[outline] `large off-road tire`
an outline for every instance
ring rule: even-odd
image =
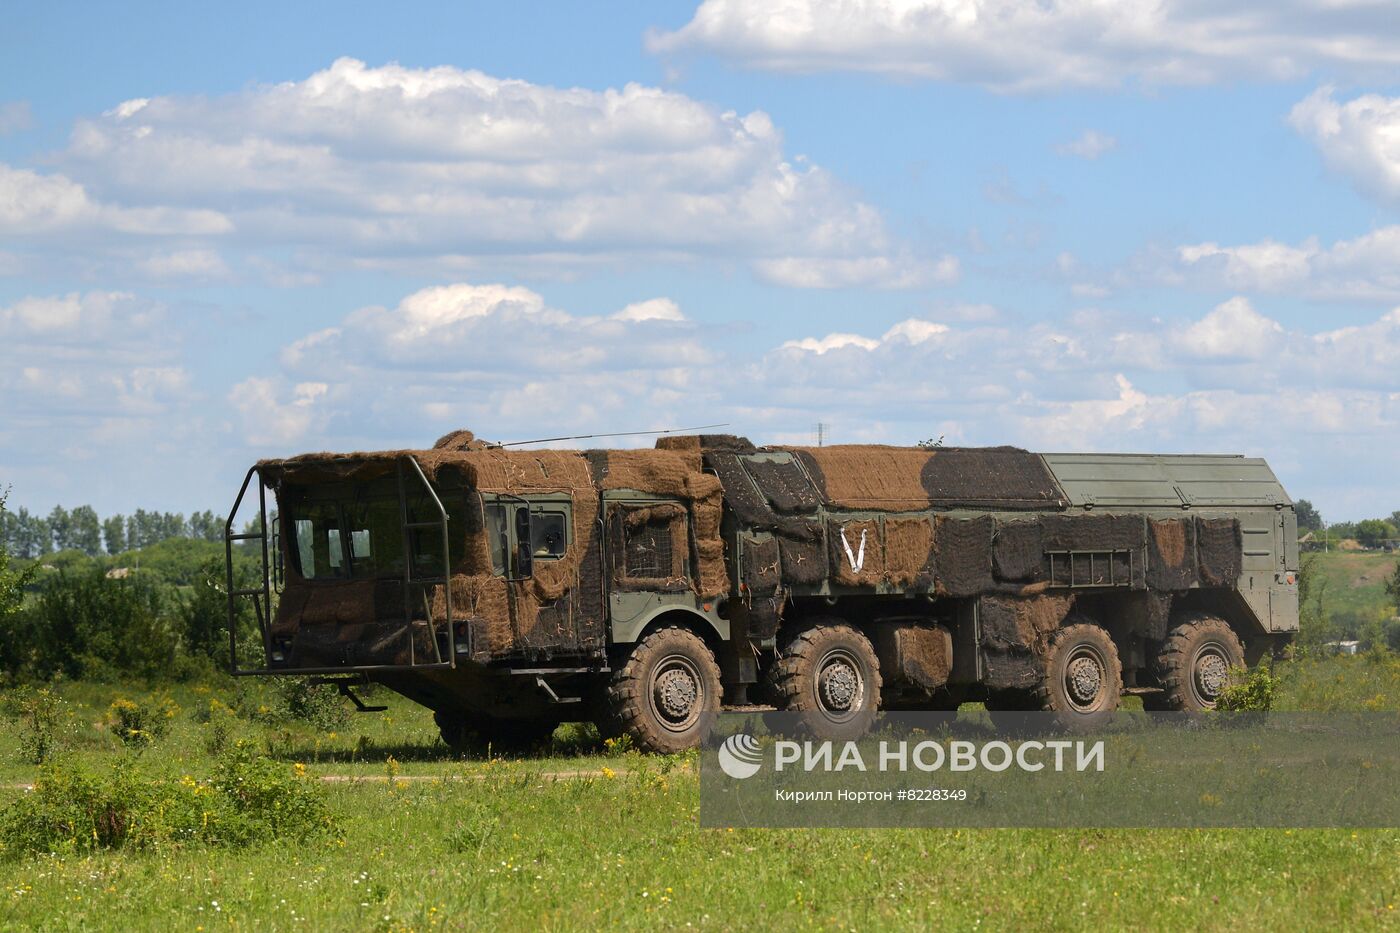
[[[869,640],[853,627],[837,620],[823,620],[815,623],[794,634],[769,671],[778,710],[802,713],[801,727],[817,739],[855,740],[869,731],[879,707],[882,681],[877,657]]]
[[[1059,629],[1052,637],[1045,660],[1045,675],[1031,693],[1034,708],[1055,713],[1059,721],[1070,726],[1087,725],[1119,709],[1122,692],[1122,667],[1115,643],[1106,630],[1090,622],[1078,622]]]
[[[634,646],[623,665],[615,671],[606,691],[608,731],[629,735],[635,747],[647,751],[672,754],[698,746],[707,735],[720,708],[722,690],[720,670],[711,650],[697,634],[673,625],[653,632]]]
[[[433,713],[441,738],[456,754],[495,752],[514,754],[529,750],[545,741],[554,733],[557,723],[551,720],[507,719],[476,713],[438,710]]]
[[[1245,667],[1245,654],[1241,642],[1228,623],[1218,617],[1201,615],[1191,618],[1174,627],[1164,641],[1155,661],[1155,671],[1163,692],[1144,698],[1145,709],[1196,712],[1214,709],[1221,693],[1229,686],[1231,669]]]

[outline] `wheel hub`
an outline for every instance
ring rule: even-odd
[[[1228,683],[1229,669],[1225,660],[1216,653],[1208,653],[1200,657],[1196,666],[1195,677],[1198,690],[1203,697],[1209,700],[1215,700],[1221,695]]]
[[[819,692],[824,705],[830,710],[846,711],[851,709],[859,692],[860,678],[856,669],[843,658],[826,666],[822,671],[819,678]]]
[[[1098,664],[1092,657],[1080,656],[1071,661],[1066,670],[1066,685],[1073,700],[1080,705],[1090,704],[1098,695],[1103,683],[1103,672]]]
[[[667,718],[677,721],[685,720],[690,714],[696,702],[699,692],[699,685],[695,678],[684,668],[672,668],[663,672],[657,677],[654,688],[654,695],[657,707]]]

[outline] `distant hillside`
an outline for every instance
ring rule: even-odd
[[[1304,564],[1311,568],[1314,578],[1309,587],[1313,595],[1322,587],[1322,607],[1337,627],[1350,635],[1368,621],[1378,618],[1387,618],[1395,614],[1396,607],[1384,588],[1385,582],[1394,572],[1400,557],[1394,553],[1370,551],[1333,551],[1304,555]]]

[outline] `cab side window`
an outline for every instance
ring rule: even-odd
[[[516,536],[518,532],[517,512],[530,509],[530,539],[527,543],[534,561],[554,561],[566,556],[569,543],[570,513],[566,507],[555,503],[528,503],[509,499],[484,501],[485,532],[493,573],[498,576],[510,576],[520,542]]]
[[[531,519],[531,550],[535,559],[558,559],[564,556],[567,546],[565,513],[556,511],[533,512]]]
[[[688,577],[688,528],[685,510],[677,504],[664,502],[651,504],[625,504],[614,507],[610,519],[610,532],[614,582],[620,586],[646,589],[679,584]]]

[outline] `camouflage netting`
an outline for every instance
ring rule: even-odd
[[[935,521],[934,546],[935,590],[941,595],[956,597],[972,596],[991,590],[994,584],[992,573],[992,542],[993,520],[989,515],[966,521],[939,516]]]
[[[999,580],[1017,582],[1034,582],[1044,578],[1044,558],[1043,525],[1038,521],[1014,521],[1010,522],[998,522],[993,545],[994,573]]]
[[[438,439],[433,446],[435,450],[454,450],[459,451],[488,449],[492,445],[476,438],[472,431],[464,430],[458,430],[449,433]]]
[[[612,584],[622,590],[664,591],[689,589],[689,541],[685,510],[674,504],[662,503],[648,506],[620,506],[611,517],[609,525],[609,547],[612,553],[623,557],[613,562]]]
[[[849,445],[814,448],[784,448],[796,454],[828,505],[841,509],[897,512],[959,507],[982,507],[1008,510],[1052,508],[1061,504],[1061,492],[1040,456],[1017,448],[913,448],[870,445]]]
[[[1034,686],[1040,681],[1043,671],[1040,659],[1045,653],[1050,637],[1069,615],[1075,600],[1072,595],[1042,595],[1022,598],[1006,596],[984,596],[979,601],[982,647],[986,664],[986,684],[995,689],[1026,689]]]
[[[705,598],[714,598],[729,593],[729,582],[724,560],[724,545],[720,535],[723,500],[720,480],[702,471],[699,453],[662,449],[653,450],[589,451],[587,460],[595,469],[594,481],[604,490],[631,489],[676,497],[688,501],[693,524],[691,538],[695,546],[696,581],[698,594]]]
[[[1238,519],[1207,519],[1197,517],[1196,522],[1196,536],[1200,578],[1203,585],[1212,586],[1233,585],[1242,573],[1242,535]]]
[[[834,582],[844,586],[874,586],[884,580],[885,564],[881,525],[878,520],[833,520],[828,523],[829,559]]]
[[[885,574],[888,582],[897,586],[927,590],[932,586],[934,574],[934,540],[933,527],[927,517],[887,518],[884,524]]]
[[[1196,553],[1196,525],[1193,519],[1148,521],[1148,559],[1147,584],[1151,589],[1169,591],[1187,589],[1198,580]]]
[[[705,598],[726,594],[728,583],[720,537],[721,489],[718,479],[701,471],[699,453],[676,450],[606,451],[508,450],[483,444],[467,432],[455,432],[439,440],[434,450],[341,455],[315,454],[258,464],[268,485],[370,480],[393,474],[407,455],[412,455],[446,499],[455,490],[509,494],[556,493],[570,497],[573,535],[563,559],[536,559],[532,578],[512,582],[493,573],[480,496],[466,494],[466,526],[458,536],[450,583],[454,620],[469,624],[474,655],[479,658],[595,653],[605,644],[604,555],[598,525],[599,489],[628,489],[674,497],[684,503],[628,513],[632,522],[660,521],[665,526],[672,562],[661,582],[671,588],[687,586],[686,568],[694,567],[694,589]],[[441,584],[418,594],[405,623],[401,580],[306,581],[290,572],[273,631],[294,640],[294,665],[333,666],[350,662],[347,653],[360,655],[354,663],[407,663],[410,637],[420,663],[435,649],[426,624],[431,617],[440,632],[447,619],[447,593]],[[619,581],[656,588],[657,579]],[[362,656],[373,648],[374,659]]]
[[[982,597],[985,645],[1004,686],[1026,672],[1024,661],[1040,647],[1048,618],[1069,612],[1069,597],[1044,594],[1053,585],[1119,585],[1157,599],[1142,610],[1144,627],[1160,628],[1169,602],[1152,595],[1236,583],[1243,561],[1238,520],[1067,512],[1061,491],[1040,456],[1015,448],[933,449],[869,446],[759,449],[739,436],[711,435],[662,438],[653,450],[523,451],[492,447],[462,430],[445,436],[431,450],[309,455],[259,464],[268,484],[370,480],[394,474],[409,453],[441,490],[566,495],[572,505],[572,537],[563,559],[536,558],[531,579],[511,582],[493,573],[481,497],[465,494],[465,548],[455,554],[451,585],[454,620],[468,622],[477,658],[598,653],[606,643],[606,588],[651,591],[690,588],[705,600],[729,595],[730,581],[720,526],[726,507],[741,536],[735,568],[751,634],[764,638],[776,632],[789,598],[827,582],[846,587],[916,590],[949,597]],[[403,586],[397,580],[308,583],[290,572],[274,632],[293,639],[297,656],[331,666],[372,647],[386,664],[433,648],[427,621],[446,622],[445,588],[414,594],[405,623]],[[622,504],[599,516],[599,492],[606,490],[665,496],[680,504]],[[977,510],[1002,514],[961,517]]]

